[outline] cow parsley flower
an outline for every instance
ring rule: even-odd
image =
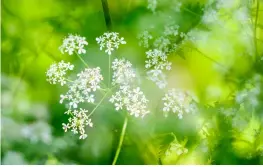
[[[114,51],[114,49],[118,49],[120,44],[126,44],[126,42],[123,37],[119,37],[119,33],[115,32],[109,32],[105,33],[101,36],[96,38],[97,43],[100,45],[100,50],[104,49],[105,48],[106,48],[105,51],[107,54],[111,55],[112,51]]]
[[[95,101],[93,92],[94,92],[101,87],[99,85],[103,79],[102,75],[100,73],[100,68],[99,67],[95,68],[87,68],[83,71],[76,75],[79,77],[69,86],[69,90],[68,91],[65,95],[61,95],[60,98],[60,103],[64,103],[62,102],[65,100],[69,101],[69,109],[73,108],[77,108],[79,103],[87,101],[86,102],[92,103]]]
[[[169,24],[168,26],[167,24],[164,28],[164,35],[167,36],[172,36],[177,37],[175,36],[179,35],[179,26],[174,24]]]
[[[171,65],[172,63],[167,60],[167,55],[163,52],[157,49],[153,49],[155,50],[150,50],[146,52],[147,58],[148,59],[144,62],[146,63],[145,65],[146,69],[149,69],[147,73],[148,78],[153,81],[157,84],[159,88],[163,89],[166,85],[165,74],[164,76],[163,70],[171,70]]]
[[[166,77],[166,75],[161,71],[163,70],[154,70],[156,69],[147,71],[147,73],[148,79],[152,81],[161,89],[165,88],[167,84]]]
[[[113,82],[112,80],[113,85],[118,84],[122,85],[127,84],[133,81],[135,77],[135,73],[133,69],[132,68],[132,64],[128,61],[124,59],[116,59],[112,62],[113,76]]]
[[[115,105],[115,109],[118,111],[119,110],[126,110],[131,114],[129,115],[133,115],[136,117],[143,117],[150,112],[147,109],[147,105],[148,101],[145,96],[143,92],[141,91],[139,87],[135,88],[130,87],[132,86],[126,85],[124,85],[119,87],[121,88],[113,95],[111,97],[109,101]]]
[[[51,84],[55,84],[60,83],[61,85],[62,86],[66,84],[67,82],[66,77],[65,79],[66,73],[69,70],[73,70],[74,66],[75,65],[73,65],[68,62],[69,63],[65,63],[63,60],[58,63],[53,63],[49,68],[46,73],[47,81]]]
[[[162,70],[166,69],[167,70],[171,70],[171,65],[172,63],[167,60],[167,55],[163,52],[157,49],[153,49],[155,50],[150,50],[146,52],[147,58],[148,59],[144,62],[146,63],[145,67],[148,69],[152,68],[158,70]]]
[[[89,111],[81,108],[78,110],[72,110],[74,111],[69,110],[66,112],[64,112],[68,115],[70,115],[70,118],[68,119],[68,123],[62,123],[63,129],[66,133],[69,129],[70,130],[75,134],[80,134],[79,139],[84,139],[88,136],[87,135],[85,131],[85,128],[86,126],[93,127],[93,124],[91,120],[87,114],[88,112]]]
[[[197,108],[197,107],[193,101],[192,97],[187,93],[183,91],[172,89],[168,91],[162,99],[164,103],[163,111],[166,117],[170,111],[177,114],[180,120],[181,119],[182,119],[184,113],[195,112]]]
[[[162,36],[158,38],[154,41],[154,47],[157,48],[165,53],[169,52],[169,46],[171,43],[169,39],[165,37]]]
[[[71,55],[75,52],[77,52],[79,54],[85,54],[86,52],[86,50],[84,48],[85,45],[88,45],[88,42],[87,42],[85,37],[81,37],[77,35],[70,35],[72,34],[68,35],[68,37],[63,40],[63,44],[59,47],[59,49],[63,55],[65,52],[68,53],[70,55]]]
[[[139,39],[139,46],[144,46],[142,47],[148,48],[149,46],[149,39],[150,41],[153,37],[149,32],[145,30],[146,31],[144,31],[136,37],[138,38],[136,39]]]

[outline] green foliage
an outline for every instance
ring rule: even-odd
[[[72,164],[112,164],[121,136],[123,136],[123,141],[116,164],[220,164],[263,164],[263,54],[263,11],[263,2],[259,0],[231,0],[227,1],[217,0],[157,0],[157,6],[153,11],[146,8],[153,0],[136,1],[108,0],[109,15],[111,20],[112,30],[117,32],[128,42],[112,53],[112,59],[124,57],[131,62],[136,69],[136,74],[140,75],[138,82],[149,101],[149,107],[150,113],[142,119],[129,117],[126,132],[122,135],[123,124],[127,111],[116,111],[113,105],[106,100],[97,109],[92,118],[94,124],[93,128],[86,129],[88,136],[85,140],[81,140],[70,132],[65,133],[61,125],[69,118],[63,113],[68,109],[59,103],[60,95],[67,91],[67,87],[60,87],[46,83],[46,72],[52,62],[67,61],[75,65],[74,70],[69,76],[74,76],[86,66],[74,55],[70,56],[60,53],[59,48],[64,38],[69,34],[78,34],[85,37],[89,44],[82,58],[91,67],[100,67],[106,84],[108,80],[108,55],[100,51],[95,39],[109,30],[109,23],[105,23],[105,14],[100,0],[2,0],[1,5],[1,109],[1,154],[2,164],[45,164],[49,165]],[[172,70],[166,73],[168,86],[164,89],[160,89],[146,77],[145,68],[146,51],[157,48],[156,39],[163,38],[170,43],[165,46],[167,58],[172,64]],[[186,113],[181,120],[171,111],[166,118],[162,112],[164,105],[161,97],[171,88],[188,90],[194,94],[198,109],[195,113]],[[144,31],[148,31],[152,35],[147,48],[138,45],[141,39],[135,38]],[[165,35],[165,26],[179,26],[177,35]],[[82,107],[92,110],[95,105],[83,103]],[[97,103],[104,96],[99,91]],[[162,40],[158,45],[165,45]]]

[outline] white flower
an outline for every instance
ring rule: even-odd
[[[193,102],[193,98],[187,93],[183,91],[179,90],[172,89],[168,91],[162,99],[164,104],[163,111],[166,117],[171,110],[173,113],[177,113],[179,119],[182,119],[184,113],[195,112],[197,109],[196,105]]]
[[[126,44],[126,40],[125,42],[123,37],[120,38],[119,35],[119,33],[115,32],[108,32],[106,33],[105,33],[101,36],[96,38],[97,43],[100,45],[100,50],[104,49],[106,46],[105,52],[110,55],[111,55],[112,51],[114,51],[114,49],[118,49],[119,45],[122,44]]]
[[[60,83],[61,85],[62,86],[66,84],[67,82],[65,76],[66,76],[66,72],[69,70],[73,70],[74,67],[75,66],[69,63],[65,63],[63,60],[58,63],[53,63],[49,68],[46,73],[47,81],[51,84],[55,84]]]
[[[135,77],[135,73],[133,69],[132,68],[132,64],[128,61],[124,59],[116,59],[112,62],[113,76],[113,82],[112,80],[113,85],[118,84],[122,85],[124,84],[128,84],[133,81]]]
[[[171,43],[169,39],[165,37],[162,36],[158,38],[154,41],[154,47],[157,48],[165,53],[168,52],[169,52],[169,47]]]
[[[139,39],[139,46],[144,46],[142,47],[148,48],[149,46],[149,40],[151,40],[153,38],[151,34],[147,31],[142,31],[144,32],[140,34],[136,37]]]
[[[167,57],[167,55],[163,52],[157,49],[153,49],[155,50],[150,50],[146,52],[147,60],[145,61],[146,63],[145,67],[148,68],[146,69],[152,68],[156,70],[161,70],[165,69],[169,70],[171,65],[171,62],[168,62]]]
[[[87,135],[85,132],[85,128],[86,126],[93,127],[93,124],[87,114],[88,112],[89,111],[81,108],[79,109],[81,110],[73,110],[75,111],[68,110],[67,113],[69,114],[66,114],[71,116],[68,120],[68,124],[62,123],[63,129],[66,133],[68,129],[72,129],[70,130],[75,134],[80,134],[79,140],[80,139],[84,139],[88,136]]]
[[[71,34],[63,40],[63,44],[59,47],[59,49],[63,55],[65,52],[68,53],[70,55],[71,55],[75,52],[77,52],[79,54],[85,54],[86,52],[86,50],[84,48],[85,45],[88,45],[88,43],[85,38],[86,37],[81,37],[77,35],[71,35]]]
[[[96,100],[95,99],[93,93],[94,92],[99,88],[100,88],[99,84],[103,79],[102,75],[100,73],[100,68],[98,67],[96,68],[87,68],[83,71],[76,75],[79,77],[69,86],[69,90],[68,91],[65,95],[61,95],[60,98],[61,98],[60,103],[63,103],[64,99],[65,100],[69,101],[69,109],[73,108],[77,108],[79,103],[87,101],[87,102],[92,103]]]
[[[163,74],[162,70],[151,70],[147,71],[147,73],[148,79],[156,83],[157,86],[161,89],[165,88],[167,84],[166,77],[164,73]]]
[[[171,25],[166,25],[164,28],[164,35],[167,36],[172,36],[176,37],[179,33],[179,26],[178,25],[170,24]]]
[[[158,85],[159,88],[163,89],[167,84],[165,77],[165,74],[162,72],[165,70],[171,70],[171,67],[172,63],[167,60],[167,55],[163,52],[157,49],[153,49],[155,50],[150,50],[146,52],[147,60],[146,58],[145,64],[146,62],[145,67],[146,69],[150,69],[147,72],[148,79],[152,80],[154,82]]]
[[[113,95],[111,97],[109,101],[115,105],[115,108],[117,111],[121,109],[125,109],[131,114],[129,115],[133,115],[136,117],[143,117],[150,112],[147,109],[147,105],[148,101],[145,96],[143,92],[141,91],[139,87],[135,88],[131,88],[130,86],[126,85],[123,86],[120,86],[120,90],[118,91]]]

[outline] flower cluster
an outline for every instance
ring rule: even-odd
[[[120,38],[119,35],[119,33],[115,32],[108,32],[106,33],[105,33],[101,36],[96,38],[97,43],[100,45],[100,50],[101,50],[106,47],[105,52],[110,55],[111,55],[112,51],[114,51],[114,49],[118,49],[119,45],[122,44],[126,44],[126,40],[125,42],[123,37]]]
[[[113,82],[112,80],[113,85],[118,84],[123,85],[128,84],[133,81],[135,77],[135,73],[133,69],[132,68],[132,64],[128,61],[124,59],[116,59],[112,62],[113,76]]]
[[[184,113],[195,112],[197,107],[195,103],[193,103],[193,100],[191,96],[187,93],[183,91],[172,89],[168,91],[162,99],[164,103],[163,111],[166,117],[170,111],[171,111],[178,114],[179,119],[182,119]]]
[[[171,65],[172,63],[167,60],[167,55],[163,52],[157,49],[153,49],[155,50],[150,50],[146,52],[147,58],[148,59],[144,62],[146,63],[145,65],[146,69],[150,69],[149,70],[147,73],[149,79],[156,83],[159,87],[160,88],[164,88],[166,85],[165,75],[163,74],[163,70],[171,70]]]
[[[142,47],[148,48],[149,46],[149,39],[150,41],[153,37],[149,32],[145,30],[146,31],[142,31],[144,32],[140,34],[137,36],[137,38],[139,41],[139,46],[144,46]]]
[[[46,73],[47,81],[51,84],[55,84],[60,83],[61,85],[62,86],[66,84],[67,82],[65,76],[67,71],[69,70],[73,70],[74,66],[75,65],[73,65],[68,62],[69,63],[65,63],[63,60],[58,63],[53,63],[49,68]]]
[[[168,53],[170,49],[171,42],[170,41],[167,37],[162,36],[158,38],[154,41],[154,47],[157,48],[158,48],[158,50],[165,52],[163,53]]]
[[[147,104],[148,100],[146,98],[144,94],[140,89],[139,87],[135,88],[132,88],[128,85],[124,85],[119,87],[121,88],[110,98],[110,102],[113,103],[114,103],[116,111],[120,110],[125,109],[131,114],[129,115],[133,115],[136,117],[143,117],[150,112],[147,109]]]
[[[179,33],[179,26],[178,25],[170,24],[168,26],[167,24],[164,28],[164,35],[167,36],[177,36]]]
[[[85,54],[86,52],[86,50],[84,48],[85,45],[88,45],[88,43],[85,38],[86,37],[81,37],[77,35],[71,35],[71,33],[68,37],[63,40],[63,44],[59,47],[59,49],[63,55],[65,52],[68,53],[70,55],[71,55],[75,52],[79,53],[77,54],[83,54],[81,53]]]
[[[69,109],[73,108],[77,108],[79,103],[87,101],[88,102],[92,103],[95,101],[93,92],[94,92],[99,88],[100,88],[99,84],[103,79],[102,75],[100,73],[100,68],[99,67],[95,68],[87,68],[83,71],[76,75],[79,77],[71,84],[67,93],[65,94],[67,95],[61,95],[60,98],[61,98],[60,103],[64,103],[63,102],[65,99],[69,101]]]
[[[88,112],[89,111],[81,108],[79,109],[81,110],[75,110],[73,111],[69,110],[66,112],[64,113],[71,116],[68,120],[68,122],[67,124],[63,123],[62,124],[64,131],[67,132],[69,128],[75,134],[80,134],[79,140],[80,139],[84,139],[88,136],[87,135],[85,132],[85,126],[93,127],[93,124],[91,120],[87,114]]]

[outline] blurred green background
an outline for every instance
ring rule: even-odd
[[[181,0],[182,5],[181,10],[177,11],[179,0],[159,0],[157,4],[156,13],[147,9],[148,1],[144,0],[108,0],[113,29],[126,39],[127,44],[122,46],[112,55],[116,58],[125,57],[140,71],[144,70],[145,49],[139,46],[136,36],[148,28],[157,38],[162,33],[164,25],[174,21],[183,33],[191,33],[197,40],[188,42],[176,41],[182,48],[170,54],[169,59],[173,63],[172,70],[168,75],[168,88],[183,88],[193,91],[198,98],[200,109],[196,114],[188,114],[180,121],[175,114],[170,114],[167,118],[163,116],[162,109],[159,104],[163,91],[158,89],[155,84],[142,77],[142,89],[150,101],[150,107],[151,113],[143,119],[129,117],[127,131],[117,164],[263,164],[263,90],[257,98],[259,105],[255,107],[248,106],[238,107],[238,118],[222,114],[222,108],[236,108],[234,97],[236,92],[244,89],[244,85],[256,75],[263,77],[263,32],[263,0],[250,1],[244,0],[223,0],[224,7],[220,10],[220,19],[209,24],[205,24],[201,21],[205,14],[207,4],[214,2],[210,0]],[[51,63],[62,60],[69,61],[75,65],[75,75],[85,67],[76,56],[62,55],[58,49],[64,37],[70,33],[85,36],[88,42],[87,53],[82,57],[92,67],[99,66],[106,81],[108,77],[108,57],[96,44],[95,38],[107,31],[105,24],[101,0],[2,0],[1,5],[1,152],[2,164],[112,164],[124,119],[124,111],[120,112],[115,111],[113,106],[107,102],[100,106],[93,116],[94,127],[88,130],[88,139],[80,140],[70,132],[64,133],[61,124],[67,121],[66,110],[65,106],[59,103],[59,96],[67,89],[47,83],[45,73]],[[164,154],[171,146],[173,138],[172,132],[181,143],[187,138],[185,145],[188,149],[188,153],[180,156],[173,152],[169,154]],[[235,13],[243,6],[247,10],[236,17]],[[262,79],[257,84],[263,89]],[[204,141],[201,133],[207,133]]]

